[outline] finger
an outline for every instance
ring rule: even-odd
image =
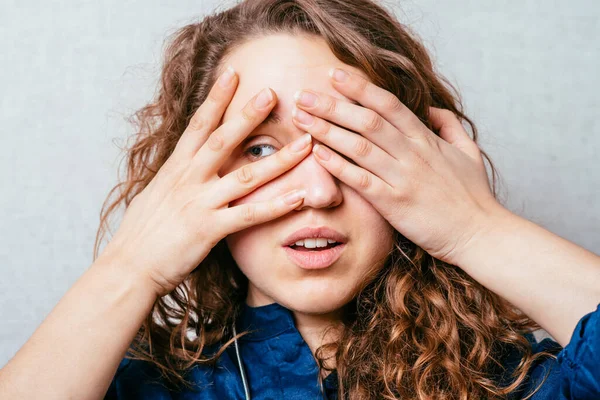
[[[306,134],[287,145],[271,157],[267,157],[257,162],[245,165],[232,172],[227,174],[221,178],[216,194],[217,207],[221,207],[245,195],[265,183],[280,175],[284,172],[290,169],[304,158],[310,153],[311,135]]]
[[[407,107],[392,93],[382,88],[377,86],[365,78],[357,74],[353,74],[339,68],[332,68],[329,72],[331,82],[335,89],[348,98],[355,100],[360,104],[376,112],[395,127],[407,137],[413,139],[423,139],[423,134],[422,123],[414,113]]]
[[[206,99],[195,112],[175,147],[173,154],[178,158],[191,160],[198,150],[205,142],[211,132],[215,130],[232,98],[235,92],[238,81],[238,77],[233,68],[229,65],[219,77],[208,94]]]
[[[359,133],[396,159],[400,159],[409,144],[407,139],[401,134],[399,130],[375,111],[358,105],[353,101],[345,101],[326,94],[307,90],[297,92],[294,96],[297,107],[319,117],[355,132]]]
[[[226,234],[230,234],[249,227],[275,219],[297,208],[303,201],[306,194],[306,190],[295,190],[275,199],[258,203],[248,203],[224,209],[219,211],[219,217],[220,225],[226,230]]]
[[[479,161],[481,158],[481,154],[478,146],[469,136],[459,120],[453,112],[449,110],[430,107],[428,120],[431,122],[434,129],[439,131],[439,137],[456,147],[474,159]]]
[[[313,152],[318,162],[322,165],[334,176],[352,188],[378,209],[383,209],[383,201],[390,197],[389,194],[393,188],[387,183],[368,171],[347,161],[342,157],[330,149],[323,145],[318,144],[313,146]]]
[[[276,103],[275,92],[269,88],[265,88],[253,97],[245,106],[238,115],[223,124],[209,135],[207,140],[198,151],[194,157],[190,166],[189,175],[195,180],[201,181],[209,178],[216,174],[235,148],[265,119]]]
[[[396,159],[365,137],[347,130],[315,116],[309,114],[299,109],[293,108],[293,121],[302,129],[307,131],[316,139],[334,149],[338,152],[348,157],[362,167],[388,182],[392,179],[390,165],[398,162]]]

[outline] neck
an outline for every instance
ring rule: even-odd
[[[315,352],[323,344],[330,343],[334,343],[338,341],[341,333],[341,323],[344,310],[344,306],[333,311],[321,314],[307,313],[292,311],[296,328],[299,332],[309,347],[316,361]],[[263,297],[260,293],[256,293],[251,285],[246,299],[246,303],[253,307],[274,303],[274,299]],[[324,365],[328,368],[336,368],[334,353],[324,352],[321,354],[325,357]],[[330,373],[326,371],[322,371],[322,377],[324,378]]]
[[[316,361],[315,352],[322,345],[328,343],[333,343],[338,342],[341,332],[341,323],[343,312],[342,308],[337,310],[323,314],[309,314],[298,312],[293,312],[296,327],[311,350]],[[334,352],[326,351],[321,354],[326,359],[324,363],[325,367],[332,368],[336,367]],[[322,376],[324,378],[330,373],[327,371],[323,371]]]

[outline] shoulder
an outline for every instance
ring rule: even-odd
[[[600,304],[598,304],[595,310],[583,316],[578,322],[571,337],[570,341],[564,349],[558,356],[558,362],[561,364],[563,371],[561,391],[565,398],[583,400],[600,398]]]
[[[555,341],[549,338],[537,342],[532,334],[525,335],[531,343],[534,354],[545,350],[556,355],[556,358],[541,358],[529,371],[528,387],[526,393],[529,393],[541,385],[540,389],[530,400],[538,400],[556,399],[565,400],[595,400],[600,399],[600,303],[595,310],[582,317],[579,321],[568,344],[563,348]]]
[[[535,361],[528,373],[528,390],[526,394],[533,392],[539,387],[535,395],[530,398],[533,400],[564,399],[558,395],[560,388],[562,372],[562,368],[556,357],[550,357],[546,356]],[[560,354],[563,350],[562,346],[551,338],[546,338],[538,342],[532,333],[526,335],[532,346],[532,353],[537,354],[543,352],[548,352],[556,356]]]
[[[544,379],[546,372],[550,374],[544,383],[545,389],[549,389],[558,382],[556,374],[559,368],[555,357],[549,357],[538,357],[532,364],[527,373],[527,377],[515,392],[511,395],[510,399],[521,399],[523,395],[528,394],[538,386]],[[498,368],[493,371],[497,374],[495,379],[497,384],[502,387],[506,387],[515,381],[516,377],[511,376],[522,360],[523,354],[519,349],[512,345],[503,344],[500,354],[500,360],[502,363],[502,368]],[[523,335],[527,340],[531,346],[533,355],[545,351],[555,355],[563,349],[558,343],[551,339],[547,338],[539,342],[531,332]],[[549,399],[554,397],[546,397]]]
[[[124,358],[119,365],[106,394],[105,399],[150,399],[154,400],[171,399],[169,388],[164,382],[157,367],[150,363],[145,361]]]
[[[228,372],[234,372],[234,364],[229,362],[229,354],[224,352],[215,365],[196,365],[185,373],[185,378],[193,387],[176,387],[168,382],[156,365],[151,362],[126,358],[122,359],[112,380],[104,399],[117,400],[167,400],[193,397],[195,399],[217,399],[222,398],[235,382],[227,378]]]

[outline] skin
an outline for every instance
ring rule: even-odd
[[[457,118],[450,111],[431,108],[429,117],[437,136],[391,93],[374,85],[358,71],[345,67],[346,80],[329,80],[336,92],[307,86],[302,89],[311,89],[315,100],[312,105],[297,103],[294,124],[314,137],[313,155],[324,149],[328,156],[324,158],[318,156],[314,159],[341,182],[359,194],[400,233],[434,257],[462,269],[487,288],[505,298],[539,324],[563,347],[568,345],[578,321],[585,315],[595,310],[600,302],[600,257],[507,210],[492,195],[479,147],[468,135]],[[285,53],[284,47],[271,54]],[[294,38],[288,44],[293,49]],[[332,67],[340,66],[333,60]]]
[[[360,246],[357,237],[371,239],[371,245],[382,246],[383,238],[374,239],[351,222],[334,219],[347,208],[361,211],[360,220],[384,227],[386,223],[371,213],[374,208],[390,225],[433,256],[461,268],[484,286],[505,298],[537,322],[564,347],[570,342],[576,323],[600,303],[600,257],[505,209],[490,196],[480,152],[452,112],[432,108],[429,117],[440,137],[432,133],[390,93],[369,83],[359,72],[346,66],[351,75],[344,83],[325,82],[315,75],[310,82],[285,81],[276,70],[270,77],[281,98],[280,108],[289,111],[289,82],[319,91],[317,105],[310,107],[297,105],[315,117],[315,123],[302,126],[295,115],[294,124],[301,131],[310,132],[316,142],[330,148],[330,159],[317,158],[317,145],[310,154],[283,152],[284,158],[268,158],[251,172],[263,183],[266,176],[278,178],[263,189],[278,193],[289,186],[307,186],[308,202],[291,204],[292,213],[281,201],[257,203],[253,211],[245,208],[261,197],[237,197],[241,207],[225,208],[218,202],[232,193],[248,193],[257,182],[242,189],[234,176],[217,179],[206,172],[205,159],[219,160],[230,142],[246,132],[247,125],[267,116],[247,105],[241,118],[215,136],[212,132],[236,85],[213,88],[210,101],[199,108],[172,155],[157,176],[129,207],[120,228],[100,257],[82,275],[8,364],[0,370],[0,398],[91,399],[102,398],[124,353],[158,297],[170,291],[186,277],[219,238],[222,232],[207,231],[216,237],[195,238],[207,225],[237,233],[248,226],[268,221],[269,230],[260,232],[265,242],[255,242],[248,231],[227,238],[232,248],[245,243],[274,255],[276,243],[298,226],[282,228],[277,218],[296,224],[329,224],[349,235],[352,246]],[[255,285],[246,301],[253,306],[276,300],[296,311],[299,327],[312,350],[318,344],[321,325],[335,320],[335,306],[349,299],[366,265],[345,258],[323,274],[312,294],[320,296],[318,289],[332,291],[325,304],[291,297],[273,285],[279,281],[261,277],[256,263],[262,256],[244,260],[238,250],[236,258]],[[269,60],[289,49],[302,52],[312,62],[306,70],[296,66],[296,76],[320,69],[324,76],[330,66],[342,66],[337,60],[327,59],[327,50],[308,51],[319,45],[278,38],[281,48],[260,54],[253,52],[242,61],[258,59]],[[313,278],[292,273],[293,268],[277,259],[277,268],[266,266],[295,291]],[[331,287],[332,275],[343,265],[350,270],[342,278],[343,288]],[[300,134],[289,125],[283,125],[280,142]],[[289,181],[284,173],[300,177],[303,170],[309,170],[311,181]],[[207,121],[211,129],[203,130],[197,121]],[[240,110],[240,100],[226,110]],[[163,256],[156,266],[147,261]],[[195,196],[200,190],[215,196]],[[374,252],[361,257],[376,260]],[[246,220],[252,214],[257,220]]]
[[[380,269],[392,248],[393,228],[371,205],[354,190],[335,178],[316,160],[314,155],[310,154],[293,168],[244,197],[230,203],[230,206],[263,201],[296,189],[303,189],[307,192],[302,205],[295,210],[277,219],[229,235],[225,240],[236,262],[249,281],[247,304],[255,307],[276,302],[292,310],[297,328],[313,352],[321,343],[321,334],[328,325],[335,325],[339,320],[343,306],[356,296],[368,274]],[[250,134],[247,141],[237,148],[219,171],[220,177],[242,166],[270,156],[282,147],[306,133],[295,125],[292,119],[295,92],[306,87],[325,92],[343,101],[351,102],[332,87],[327,72],[332,65],[345,67],[360,75],[362,72],[343,63],[336,58],[323,40],[298,36],[276,35],[253,40],[234,50],[223,63],[232,65],[239,77],[239,84],[235,94],[223,117],[223,123],[235,116],[253,94],[265,87],[273,88],[279,100],[273,110],[282,117],[281,123],[261,125]],[[304,270],[291,262],[281,246],[282,241],[290,234],[304,226],[328,226],[348,236],[345,252],[332,266],[321,270]],[[259,156],[248,154],[246,149],[261,144],[254,150]]]

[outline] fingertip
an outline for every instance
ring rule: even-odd
[[[260,111],[263,111],[268,109],[274,104],[274,100],[276,100],[276,96],[274,91],[269,87],[262,89],[254,98],[253,104],[254,108]]]
[[[429,110],[428,120],[431,122],[435,129],[440,129],[444,123],[444,109],[442,109],[434,107],[430,107]]]
[[[284,196],[284,202],[288,205],[295,205],[300,202],[303,201],[306,196],[306,190],[302,189],[300,190],[296,190],[289,193]]]
[[[228,88],[233,82],[237,75],[234,69],[231,65],[228,65],[224,72],[221,75],[218,80],[218,83],[221,88]]]
[[[275,101],[273,102],[277,103],[278,99],[277,93],[270,87],[268,87],[268,89],[271,93],[272,101]]]

